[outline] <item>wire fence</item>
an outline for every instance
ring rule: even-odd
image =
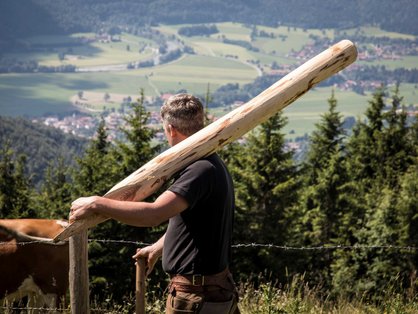
[[[0,307],[0,313],[7,314],[11,314],[22,313],[22,311],[25,313],[59,313],[57,312],[64,313],[71,313],[71,309],[48,308],[28,307],[11,307],[3,306],[5,307]],[[106,313],[108,314],[113,313],[117,313],[117,311],[113,311],[108,309],[91,308],[88,310],[92,313]]]
[[[37,307],[27,307],[21,306],[23,307],[13,306],[0,306],[0,313],[7,314],[11,313],[9,314],[21,313],[21,311],[25,311],[27,313],[55,313],[59,312],[66,313],[70,313],[72,309],[66,308],[59,308]],[[116,313],[113,311],[108,309],[100,308],[90,308],[89,311],[95,313]]]
[[[283,250],[287,251],[291,251],[340,250],[394,250],[408,252],[414,252],[418,250],[418,247],[414,246],[384,245],[338,245],[332,244],[317,246],[292,246],[271,244],[255,243],[240,243],[232,245],[232,249],[253,248],[262,248]],[[29,313],[37,312],[42,313],[69,313],[72,311],[68,308],[56,308],[34,307],[29,307],[7,306],[3,304],[0,308],[0,313],[15,313],[21,311],[25,311]],[[115,239],[88,239],[89,244],[94,242],[98,243],[113,244],[130,245],[140,247],[151,245],[152,244],[139,241],[134,241]],[[36,241],[14,242],[0,241],[0,247],[10,245],[16,246],[17,245],[22,246],[39,243],[54,244],[50,241],[34,240]],[[90,312],[95,313],[112,313],[113,310],[97,308],[90,308]]]
[[[232,248],[236,249],[245,248],[265,248],[294,251],[302,251],[325,250],[354,250],[381,249],[386,250],[413,251],[417,251],[418,247],[414,246],[385,245],[348,245],[330,244],[326,244],[319,246],[292,246],[271,244],[255,243],[241,243],[237,244],[233,244]],[[115,239],[88,239],[89,243],[95,242],[100,243],[121,244],[134,245],[140,247],[145,247],[153,244],[139,241],[135,241]],[[48,240],[48,242],[40,240],[35,240],[33,241],[17,242],[11,243],[7,241],[0,241],[0,245],[19,245],[21,246],[38,243],[45,243],[54,244]]]

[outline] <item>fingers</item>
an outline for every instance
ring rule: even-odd
[[[140,258],[144,258],[145,262],[145,272],[147,276],[151,273],[157,260],[157,258],[152,254],[152,250],[151,246],[146,247],[141,249],[137,249],[137,253],[132,256],[133,259],[137,260]]]
[[[69,218],[70,222],[74,222],[74,221],[79,219],[86,218],[93,213],[93,210],[95,202],[97,198],[96,196],[91,196],[89,197],[83,197],[79,198],[72,202],[70,210],[70,216]]]
[[[135,254],[131,257],[136,260],[137,259],[141,257],[143,255],[140,253],[140,249],[138,249],[136,253],[137,254]]]

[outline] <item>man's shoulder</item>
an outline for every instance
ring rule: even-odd
[[[211,160],[204,158],[205,159],[200,159],[192,163],[188,166],[185,168],[189,170],[200,171],[210,171],[215,169],[215,165],[214,164]]]
[[[219,167],[221,161],[219,157],[215,154],[213,154],[206,157],[197,160],[192,163],[186,167],[185,167],[181,173],[186,173],[190,172],[198,174],[216,172]]]

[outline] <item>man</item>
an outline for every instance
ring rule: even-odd
[[[138,250],[132,258],[144,257],[147,262],[147,275],[151,272],[157,260],[162,256],[163,268],[171,277],[167,302],[166,313],[238,313],[236,288],[228,268],[231,252],[231,241],[234,211],[234,196],[233,183],[226,167],[218,155],[212,154],[193,163],[174,176],[174,183],[153,202],[138,202],[118,201],[96,196],[81,198],[73,202],[71,209],[70,220],[85,218],[93,213],[98,213],[130,225],[139,226],[155,226],[169,220],[168,228],[164,236],[152,245]],[[162,107],[161,112],[165,134],[170,146],[174,146],[204,127],[204,111],[201,102],[194,96],[187,94],[179,94],[170,97]]]

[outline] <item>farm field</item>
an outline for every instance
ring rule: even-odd
[[[275,36],[257,37],[251,42],[251,33],[254,27],[236,23],[217,23],[218,33],[207,36],[197,36],[189,37],[181,36],[176,32],[182,27],[191,25],[163,25],[153,28],[169,38],[174,35],[178,41],[194,49],[194,54],[184,54],[179,58],[166,63],[141,68],[99,72],[87,69],[102,66],[121,65],[154,58],[158,50],[158,43],[144,37],[124,33],[120,34],[117,41],[93,41],[95,34],[88,33],[69,36],[40,36],[27,39],[27,44],[41,48],[33,52],[15,53],[6,57],[22,60],[36,60],[40,65],[55,66],[71,64],[88,70],[84,72],[66,73],[0,73],[0,115],[23,116],[39,116],[55,114],[65,114],[81,109],[76,107],[71,100],[80,92],[90,92],[96,95],[119,95],[112,100],[100,102],[100,96],[96,97],[92,110],[101,110],[105,107],[118,107],[117,99],[138,94],[139,89],[143,88],[146,96],[157,97],[165,93],[172,93],[182,90],[204,96],[209,85],[212,92],[221,86],[230,83],[237,83],[242,86],[253,81],[265,71],[270,71],[272,62],[282,65],[294,65],[302,62],[288,54],[292,51],[300,51],[304,45],[310,42],[312,35],[334,38],[336,31],[330,29],[320,30],[304,29],[284,26],[276,27],[255,26],[258,32],[262,31]],[[305,95],[293,105],[283,111],[290,118],[286,130],[297,136],[310,132],[322,113],[328,109],[327,100],[331,94],[331,88],[316,88]],[[345,116],[357,117],[363,114],[371,95],[362,96],[353,92],[335,90],[339,111]],[[389,69],[404,67],[410,69],[418,67],[418,56],[407,56],[398,60],[388,60],[368,62],[359,61],[359,64],[382,65]],[[355,30],[343,30],[348,37],[356,32],[369,36],[385,36],[393,38],[415,38],[409,35],[385,32],[377,28],[369,27]],[[405,104],[418,104],[418,90],[415,84],[401,84],[401,92]],[[223,39],[246,42],[256,49],[252,50],[236,44],[224,42]],[[217,108],[213,110],[216,115],[223,115],[228,108]],[[85,39],[86,43],[73,45],[81,38]]]
[[[79,33],[69,36],[38,36],[26,39],[24,42],[28,45],[34,46],[40,52],[5,53],[5,58],[15,58],[21,60],[36,60],[40,65],[51,66],[57,66],[71,64],[77,67],[82,67],[102,65],[109,65],[125,63],[144,60],[153,56],[154,50],[158,48],[153,41],[140,37],[124,33],[120,37],[120,41],[108,42],[104,40],[94,41],[96,35],[92,33]],[[65,54],[64,58],[60,59],[59,54]],[[84,40],[82,45],[77,40]]]

